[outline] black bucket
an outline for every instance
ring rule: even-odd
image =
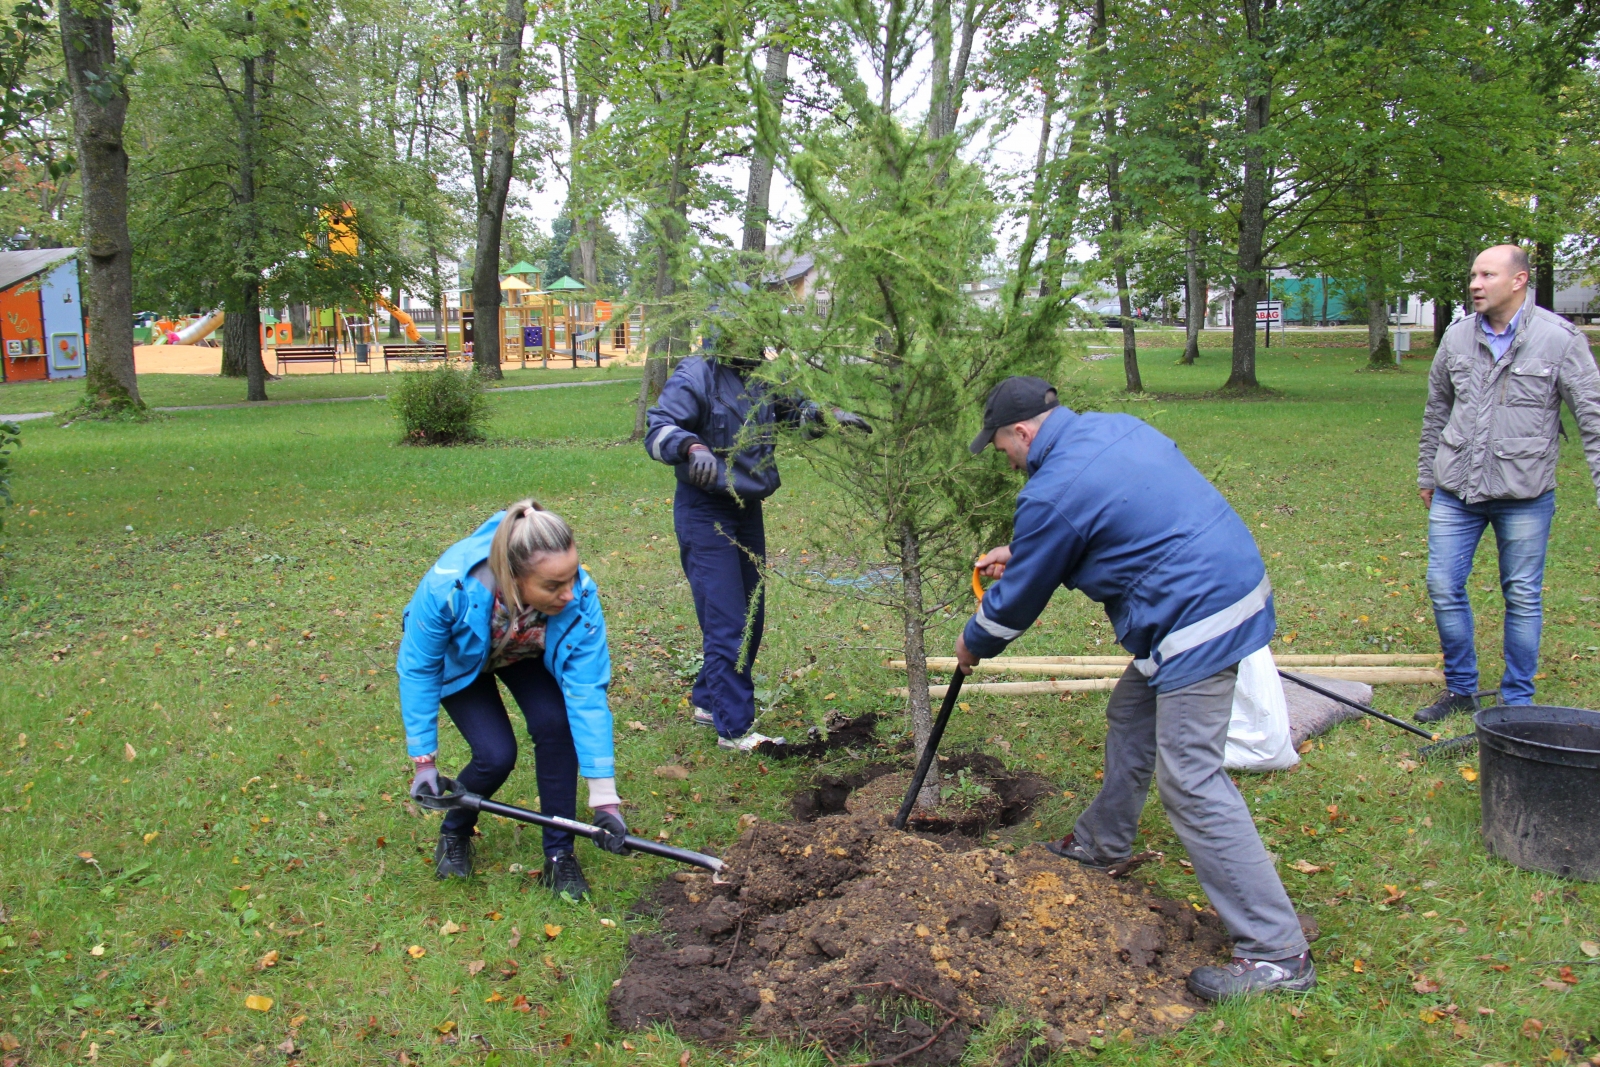
[[[1555,706],[1496,706],[1478,711],[1474,718],[1479,746],[1483,837],[1488,851],[1522,868],[1588,881],[1600,880],[1600,712]]]

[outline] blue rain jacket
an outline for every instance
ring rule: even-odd
[[[745,381],[733,367],[712,357],[692,356],[683,360],[670,376],[656,405],[648,410],[645,449],[651,458],[674,467],[677,480],[688,485],[688,454],[691,444],[702,443],[717,456],[717,479],[708,493],[744,500],[761,500],[772,495],[781,484],[774,457],[774,426],[780,422],[792,426],[817,419],[817,406],[796,396],[774,395],[765,381]]]
[[[1134,417],[1122,414],[1076,413],[1060,407],[1045,420],[1027,456],[1028,481],[1018,498],[1011,560],[963,631],[968,650],[980,658],[993,658],[1035,621],[1059,586],[1079,590],[1103,605],[1117,638],[1155,689],[1178,689],[1226,668],[1269,643],[1276,627],[1272,595],[1264,564],[1249,529],[1223,497],[1183,455],[1173,441]]]
[[[420,582],[403,616],[403,633],[397,660],[401,706],[409,754],[416,757],[437,751],[438,723],[441,699],[465,688],[487,667],[494,593],[470,573],[487,560],[493,536],[505,512],[490,517],[476,532],[448,548]],[[608,701],[610,665],[606,628],[597,587],[590,573],[580,567],[572,600],[562,612],[548,619],[544,664],[561,687],[583,778],[614,778],[613,720]]]

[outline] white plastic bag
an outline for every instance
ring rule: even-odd
[[[1265,771],[1283,769],[1298,764],[1299,757],[1291,741],[1287,707],[1282,683],[1269,647],[1264,647],[1240,661],[1225,751],[1225,767],[1232,770]]]

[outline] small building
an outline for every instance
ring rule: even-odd
[[[76,247],[0,252],[0,372],[6,382],[82,377],[86,371],[84,348],[85,324],[80,289]]]

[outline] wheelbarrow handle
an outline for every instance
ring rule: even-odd
[[[1404,721],[1381,712],[1367,705],[1362,704],[1316,684],[1297,674],[1281,670],[1277,672],[1283,677],[1305,688],[1424,738],[1431,742],[1439,740],[1439,735],[1431,733]]]
[[[893,822],[894,829],[904,829],[925,779],[936,756],[937,750],[959,695],[965,676],[958,668],[954,673],[949,684],[939,713],[934,723],[926,745],[921,755],[908,790]]]
[[[606,832],[597,826],[558,816],[553,816],[484,798],[468,791],[454,790],[440,795],[435,802],[423,805],[440,811],[460,807],[496,815],[516,821],[566,831],[595,841]],[[679,848],[629,834],[624,839],[628,849],[700,867],[718,874],[726,866],[719,858],[687,849]],[[441,783],[454,784],[452,780],[441,778]],[[432,800],[436,798],[419,798],[419,800]]]

